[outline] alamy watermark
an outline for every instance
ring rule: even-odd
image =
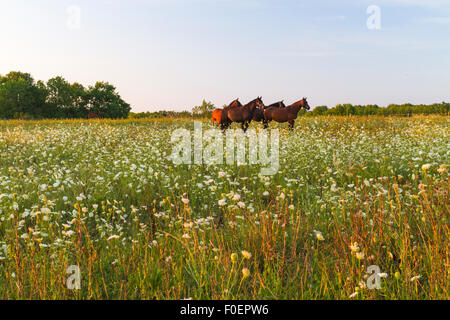
[[[260,170],[262,175],[275,175],[279,169],[279,132],[277,129],[271,130],[262,130],[258,132],[254,129],[250,129],[245,134],[241,129],[231,130],[227,130],[225,134],[221,131],[217,129],[209,129],[203,132],[202,122],[195,121],[193,135],[190,130],[181,128],[174,131],[171,136],[172,150],[171,159],[175,165],[190,164],[200,165],[204,164],[209,165],[221,165],[225,163],[228,165],[260,165],[264,167]]]
[[[75,5],[70,5],[72,6],[67,7],[66,11],[67,15],[66,27],[70,30],[79,30],[81,27],[81,9],[79,6]]]
[[[367,288],[370,290],[380,290],[381,288],[381,279],[386,275],[382,273],[381,274],[381,270],[379,266],[373,265],[368,267],[367,272],[369,276],[367,280]]]
[[[67,278],[66,282],[66,285],[69,290],[80,290],[81,288],[81,272],[79,266],[74,265],[70,266],[66,269],[66,274],[67,274],[71,275]]]
[[[369,16],[367,20],[367,28],[370,30],[380,30],[381,28],[381,8],[376,5],[372,5],[367,8],[366,13],[371,16]]]

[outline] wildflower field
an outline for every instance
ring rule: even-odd
[[[193,122],[188,120],[4,121],[0,123],[0,298],[5,299],[449,299],[449,205],[450,117],[427,116],[409,118],[355,117],[311,117],[299,119],[292,133],[283,125],[270,127],[280,129],[280,170],[274,176],[261,176],[259,165],[175,165],[169,157],[172,150],[171,133],[178,128],[194,129]],[[74,290],[67,286],[71,265],[79,268],[81,289]],[[370,265],[380,268],[375,275],[381,282],[381,288],[368,288],[371,274],[367,272]],[[252,128],[262,129],[261,124],[252,124]],[[203,127],[208,128],[213,125],[205,121]]]

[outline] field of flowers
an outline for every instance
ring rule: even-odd
[[[381,118],[323,118],[300,118],[293,133],[280,126],[280,171],[274,176],[261,176],[259,166],[216,165],[174,165],[171,159],[171,133],[178,128],[194,129],[192,120],[164,121],[160,120],[0,122],[0,299],[11,299],[447,299],[449,295],[449,205],[450,119],[445,117]],[[69,266],[78,266],[81,273],[81,290],[71,290],[67,285]],[[381,289],[370,289],[368,266],[378,266],[377,279],[381,279]],[[204,127],[213,126],[205,121]]]

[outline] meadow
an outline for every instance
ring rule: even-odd
[[[445,116],[416,116],[411,118],[381,117],[311,117],[299,119],[293,132],[280,124],[280,170],[275,176],[261,176],[259,165],[174,165],[169,158],[171,151],[171,133],[178,128],[193,129],[193,122],[188,120],[0,121],[0,299],[449,299],[449,206],[450,118]],[[81,273],[81,290],[72,290],[67,287],[69,266],[79,266]],[[380,289],[369,288],[368,266],[379,266]],[[204,128],[212,127],[211,121],[204,121]],[[251,128],[263,129],[260,124],[252,124]]]

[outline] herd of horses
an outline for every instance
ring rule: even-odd
[[[242,130],[246,132],[251,121],[261,122],[264,124],[264,128],[267,129],[271,121],[275,121],[281,123],[289,122],[289,129],[293,130],[299,111],[303,108],[306,110],[310,110],[310,106],[309,106],[306,98],[296,102],[291,105],[287,106],[282,101],[266,106],[263,104],[262,97],[259,97],[245,105],[240,104],[239,99],[234,100],[231,104],[223,109],[215,109],[212,116],[213,123],[220,125],[221,129],[224,131],[229,128],[232,123],[241,123]]]

